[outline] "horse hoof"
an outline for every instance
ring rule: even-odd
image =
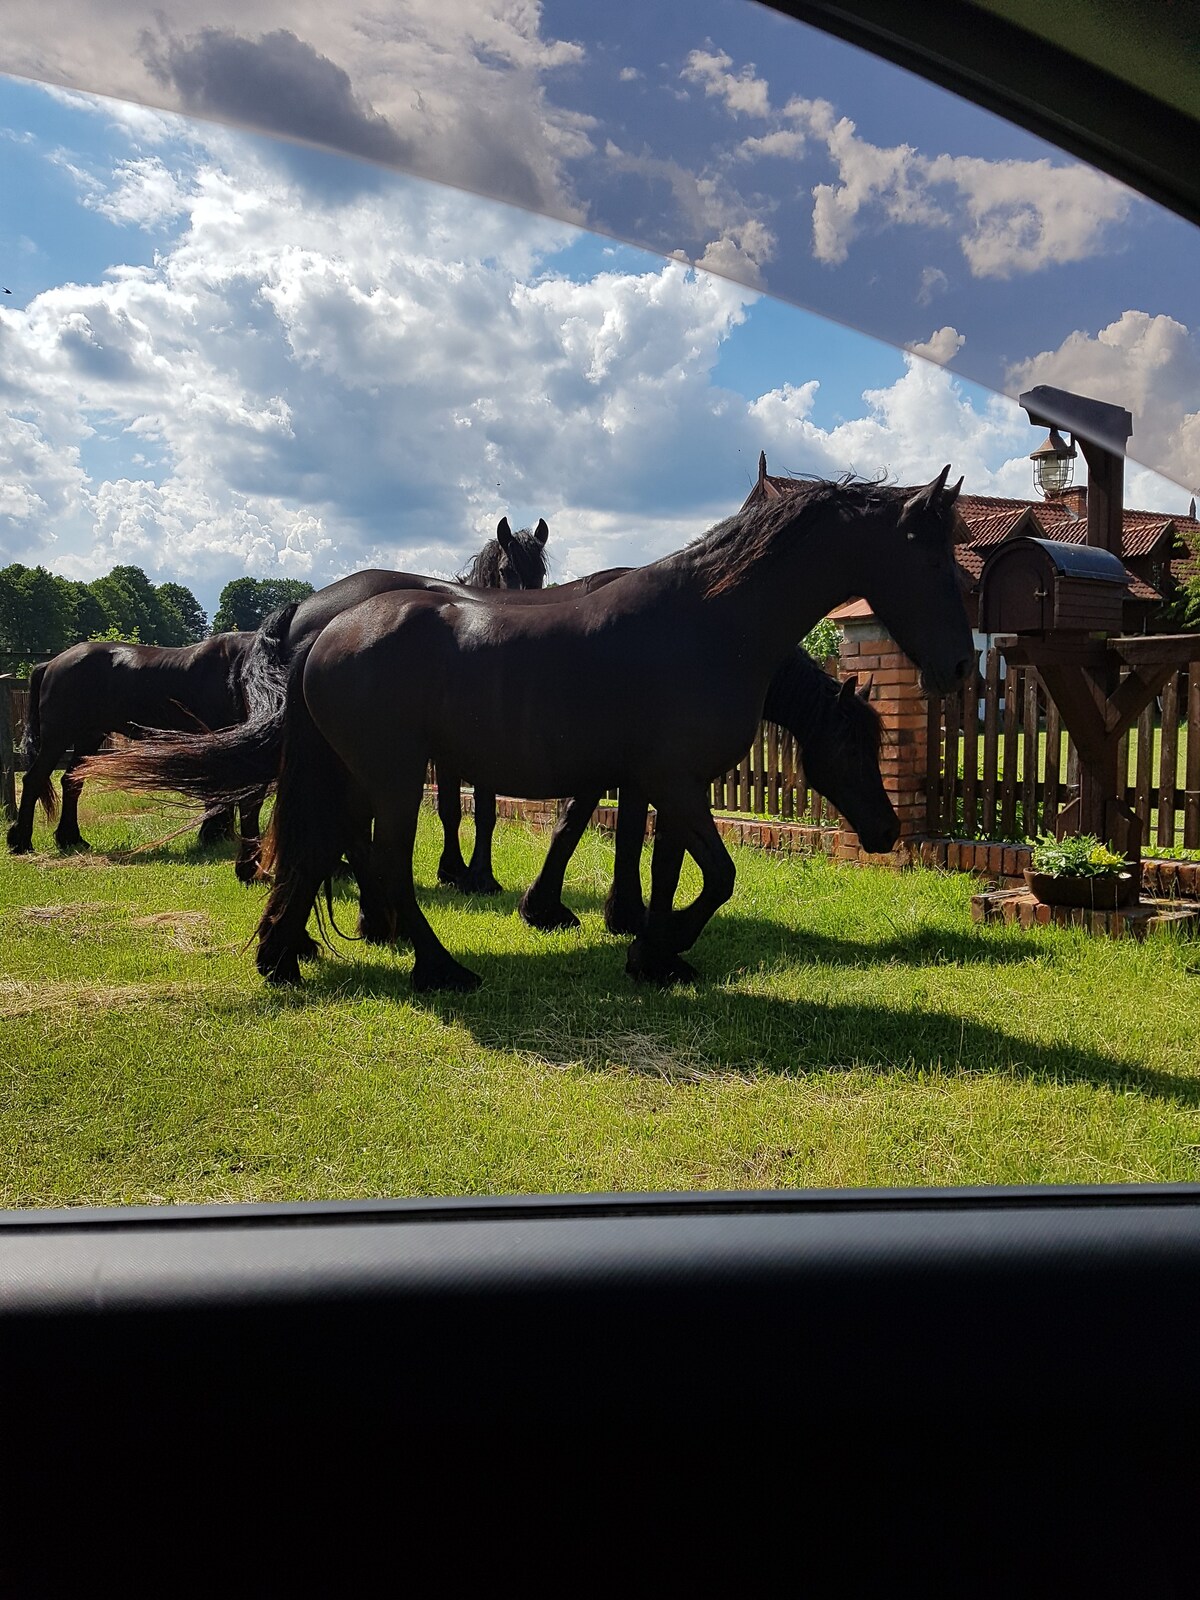
[[[518,914],[526,924],[541,931],[552,931],[576,929],[581,926],[579,918],[562,903],[540,906],[530,901],[526,895],[518,905]]]
[[[398,939],[398,930],[386,919],[378,921],[360,912],[357,924],[357,934],[362,941],[373,946],[387,946],[396,943]]]
[[[319,960],[322,954],[320,945],[306,932],[297,943],[295,952],[297,960],[303,962],[313,962]]]
[[[448,990],[466,993],[479,989],[483,979],[448,956],[444,961],[419,963],[414,966],[411,985],[416,992],[428,992],[438,990]]]
[[[32,853],[32,839],[24,840],[15,835],[14,830],[10,829],[6,841],[8,850],[12,855]]]
[[[298,954],[300,946],[292,945],[284,947],[265,945],[259,948],[256,957],[256,969],[268,984],[274,986],[296,986],[301,982]],[[305,940],[310,937],[305,933]]]
[[[620,937],[636,937],[645,932],[645,906],[639,903],[635,906],[625,906],[617,904],[606,904],[604,912],[605,927],[610,934]]]
[[[626,966],[627,974],[639,982],[648,982],[664,988],[677,984],[696,982],[700,974],[691,965],[674,952],[650,949],[643,937],[635,939],[629,950]]]
[[[55,838],[58,849],[63,853],[80,853],[89,852],[92,847],[81,835],[73,838],[60,838],[56,833]]]
[[[259,870],[257,861],[244,861],[240,860],[235,863],[235,874],[240,883],[248,887],[255,883],[263,880]]]
[[[466,874],[466,868],[461,859],[456,862],[443,856],[439,862],[437,870],[437,878],[440,883],[455,888],[459,887]]]

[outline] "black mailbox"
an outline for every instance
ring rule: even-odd
[[[1118,557],[1103,548],[1021,535],[1004,541],[992,548],[985,561],[980,581],[979,626],[984,633],[1043,633],[1054,630],[1082,633],[1121,633],[1130,575]]]

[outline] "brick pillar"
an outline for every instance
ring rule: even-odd
[[[874,616],[838,620],[844,634],[839,674],[844,678],[857,673],[860,687],[868,680],[872,683],[872,703],[883,718],[884,730],[881,765],[884,786],[900,820],[900,838],[890,857],[871,857],[861,850],[857,836],[846,826],[841,832],[838,855],[842,859],[888,860],[905,865],[915,857],[911,842],[925,835],[927,819],[926,778],[928,759],[928,705],[921,691],[918,670]]]

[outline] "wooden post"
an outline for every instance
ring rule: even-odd
[[[16,821],[17,812],[15,775],[16,771],[16,757],[12,708],[12,690],[19,681],[11,675],[0,675],[0,803],[8,822]]]

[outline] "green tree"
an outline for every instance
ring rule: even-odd
[[[259,580],[245,577],[231,581],[220,593],[218,609],[213,619],[212,632],[217,633],[227,631],[254,631],[267,615],[282,606],[298,602],[314,592],[313,585],[300,580],[284,579]]]
[[[182,585],[174,582],[159,584],[157,591],[157,598],[180,637],[171,643],[187,644],[198,643],[208,635],[208,622],[205,612],[192,592]]]
[[[72,618],[71,631],[72,642],[79,642],[95,638],[110,625],[104,607],[87,583],[79,581],[68,581],[67,586],[70,601]]]
[[[57,654],[72,641],[74,617],[69,586],[65,581],[41,566],[31,568],[16,562],[0,572],[0,648],[26,656]]]

